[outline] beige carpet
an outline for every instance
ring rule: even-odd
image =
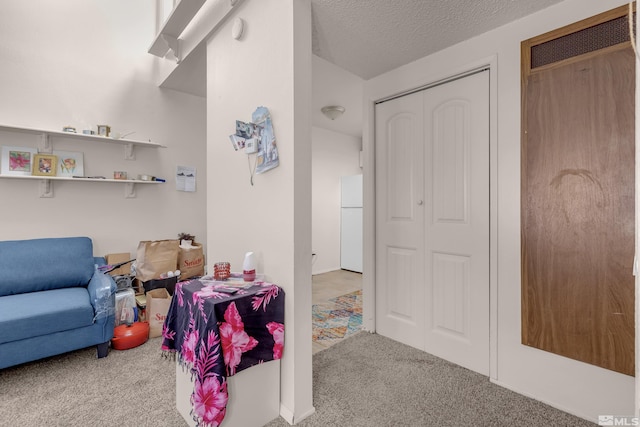
[[[175,408],[175,362],[162,358],[160,348],[161,338],[154,338],[143,345],[126,351],[110,350],[109,357],[97,359],[94,347],[6,369],[0,371],[0,426],[48,427],[53,426],[186,426],[185,422]]]
[[[315,354],[313,358],[314,404],[317,413],[296,425],[302,427],[346,426],[351,427],[432,427],[458,427],[462,426],[485,427],[586,427],[594,424],[568,414],[493,384],[486,377],[428,354],[376,334],[361,332]],[[287,423],[281,418],[266,425],[269,427],[288,427]]]
[[[301,427],[442,426],[555,426],[579,427],[595,425],[490,383],[485,377],[425,353],[375,334],[360,332],[314,355],[313,361],[314,399],[316,414],[297,425]],[[94,349],[87,349],[0,371],[0,426],[46,427],[53,426],[186,426],[175,407],[175,363],[160,356],[160,338],[155,338],[140,347],[124,351],[111,351],[106,359],[96,359]],[[280,418],[269,423],[268,427],[288,427],[287,422]]]

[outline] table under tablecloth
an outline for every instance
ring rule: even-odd
[[[191,402],[193,420],[200,426],[218,426],[225,417],[228,398],[227,377],[257,364],[281,358],[284,346],[284,291],[276,285],[265,282],[256,282],[246,288],[238,288],[235,294],[220,292],[231,287],[218,282],[201,279],[178,283],[164,324],[162,350],[166,353],[175,353],[181,366],[191,373],[194,386]]]

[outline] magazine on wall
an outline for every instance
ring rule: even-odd
[[[275,136],[269,111],[266,107],[258,107],[252,115],[252,122],[257,125],[254,130],[256,134],[255,136],[259,139],[256,170],[256,174],[260,174],[279,166],[279,156]]]

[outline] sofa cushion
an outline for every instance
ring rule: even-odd
[[[0,296],[13,295],[22,293],[56,289],[68,287],[86,286],[94,273],[94,263],[92,241],[87,237],[73,237],[71,238],[53,238],[0,242]]]
[[[83,287],[76,287],[0,297],[0,344],[32,337],[89,326],[93,323],[94,311],[90,302],[88,290]]]

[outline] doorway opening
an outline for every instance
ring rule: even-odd
[[[361,330],[362,322],[362,274],[341,269],[315,275],[312,278],[312,331],[313,337],[312,350],[314,354],[348,338]]]

